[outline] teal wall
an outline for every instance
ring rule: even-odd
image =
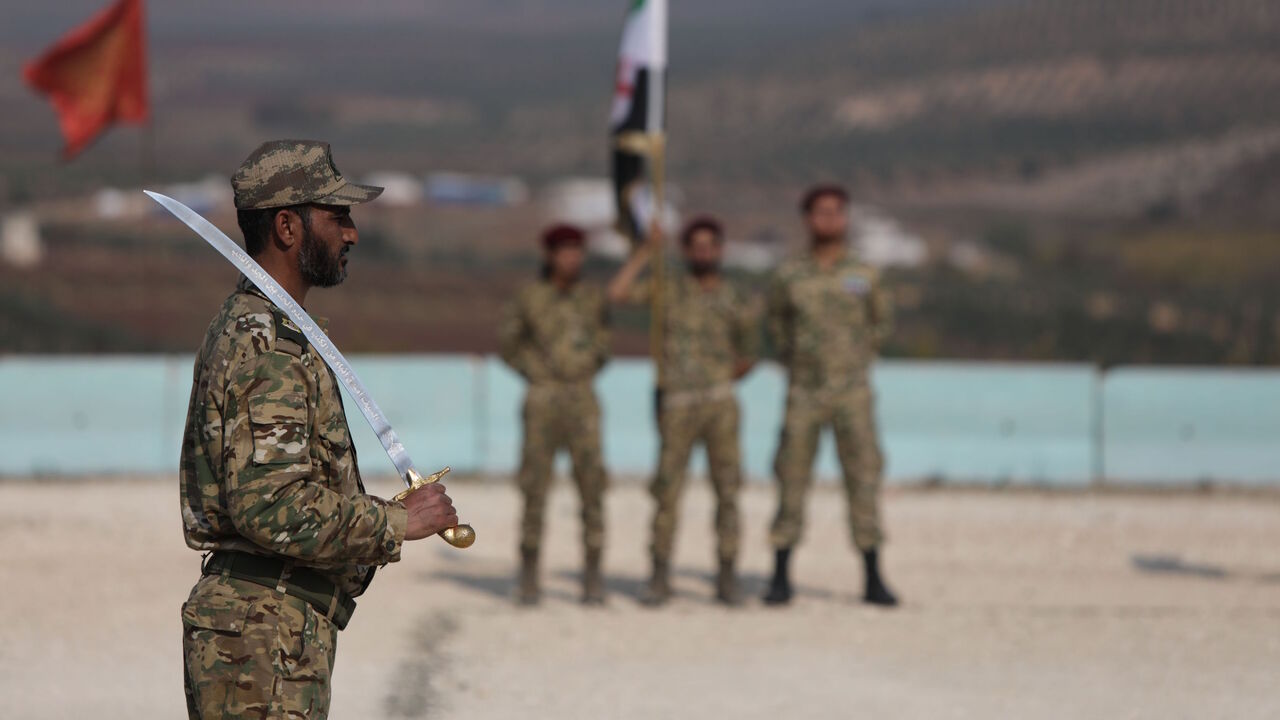
[[[1103,428],[1103,463],[1109,477],[1133,483],[1165,483],[1171,480],[1191,482],[1225,479],[1249,483],[1275,482],[1280,479],[1280,372],[1259,370],[1222,370],[1193,368],[1120,368],[1109,373],[1100,399]]]
[[[1193,483],[1209,480],[1255,483],[1280,481],[1280,390],[1280,372],[1203,369],[1121,368],[1102,375],[1089,365],[884,361],[874,371],[877,408],[890,481],[933,479],[950,482],[1084,486],[1098,478],[1127,483]],[[191,358],[155,356],[69,357],[11,356],[0,360],[0,475],[57,475],[172,472],[176,467],[191,375]],[[518,461],[522,381],[494,359],[476,356],[364,356],[352,361],[422,469],[448,464],[463,472],[511,473]],[[658,452],[652,419],[651,368],[646,360],[621,360],[611,363],[597,380],[604,416],[606,462],[613,472],[641,475],[649,473]],[[784,377],[776,366],[765,364],[741,384],[743,463],[751,479],[768,479],[783,411]],[[372,475],[392,470],[374,437],[347,402],[363,469]],[[830,435],[823,437],[816,473],[825,480],[838,476]]]

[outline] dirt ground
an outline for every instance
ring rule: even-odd
[[[517,495],[507,484],[454,481],[450,491],[480,536],[475,548],[459,552],[434,539],[410,546],[402,562],[382,571],[339,640],[332,717],[557,718],[1161,718],[1280,718],[1280,496],[1264,494],[1131,494],[889,490],[884,507],[891,538],[884,557],[888,580],[907,602],[892,612],[861,606],[859,564],[850,550],[838,490],[820,487],[811,498],[808,534],[795,562],[800,595],[789,609],[764,608],[757,599],[771,562],[764,535],[774,499],[770,487],[752,487],[743,494],[746,533],[742,569],[751,602],[730,611],[712,603],[711,497],[704,482],[693,482],[686,498],[677,558],[677,600],[664,610],[645,609],[635,599],[645,578],[649,499],[638,484],[619,484],[610,496],[609,605],[601,610],[578,606],[577,503],[564,481],[552,501],[556,523],[546,541],[546,600],[535,610],[512,605]],[[182,717],[179,607],[196,577],[199,556],[182,545],[174,483],[155,479],[0,483],[0,719]],[[370,490],[390,495],[393,481],[381,481]]]

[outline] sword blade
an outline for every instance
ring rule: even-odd
[[[389,422],[345,358],[303,308],[264,270],[236,243],[210,222],[180,202],[162,194],[144,190],[146,194],[184,223],[235,266],[276,305],[301,331],[349,393],[378,438],[401,477],[410,486],[409,472],[414,466],[406,450]]]

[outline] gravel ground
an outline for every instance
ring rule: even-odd
[[[332,717],[599,718],[848,718],[1137,718],[1280,718],[1280,495],[1264,493],[1058,493],[892,489],[884,498],[890,540],[883,559],[889,581],[907,602],[891,612],[860,605],[860,566],[849,547],[838,490],[819,487],[811,497],[808,536],[795,561],[799,598],[787,609],[764,608],[756,599],[771,565],[764,534],[774,501],[769,487],[744,491],[744,583],[752,599],[741,609],[723,609],[712,602],[711,498],[705,482],[694,481],[686,497],[676,565],[678,598],[664,610],[643,609],[635,599],[645,579],[649,500],[640,485],[619,485],[610,496],[609,606],[590,610],[577,605],[580,560],[576,500],[563,480],[551,502],[556,524],[546,540],[545,602],[532,610],[512,605],[517,494],[505,484],[455,481],[449,490],[480,535],[476,547],[459,552],[434,539],[411,546],[402,562],[381,572],[339,642]],[[182,717],[179,608],[198,572],[198,556],[181,543],[175,483],[153,479],[104,479],[91,482],[0,482],[0,719]],[[383,479],[370,490],[390,495],[395,484]]]

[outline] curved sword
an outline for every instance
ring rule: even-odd
[[[236,243],[209,221],[177,200],[156,192],[144,190],[144,192],[194,231],[236,267],[278,307],[297,326],[355,400],[357,406],[373,430],[397,470],[408,486],[395,500],[399,500],[413,490],[439,480],[450,468],[424,478],[414,467],[412,460],[389,422],[343,355],[303,308],[252,258]],[[469,547],[474,541],[474,530],[468,525],[460,525],[440,533],[446,540],[457,547]]]

